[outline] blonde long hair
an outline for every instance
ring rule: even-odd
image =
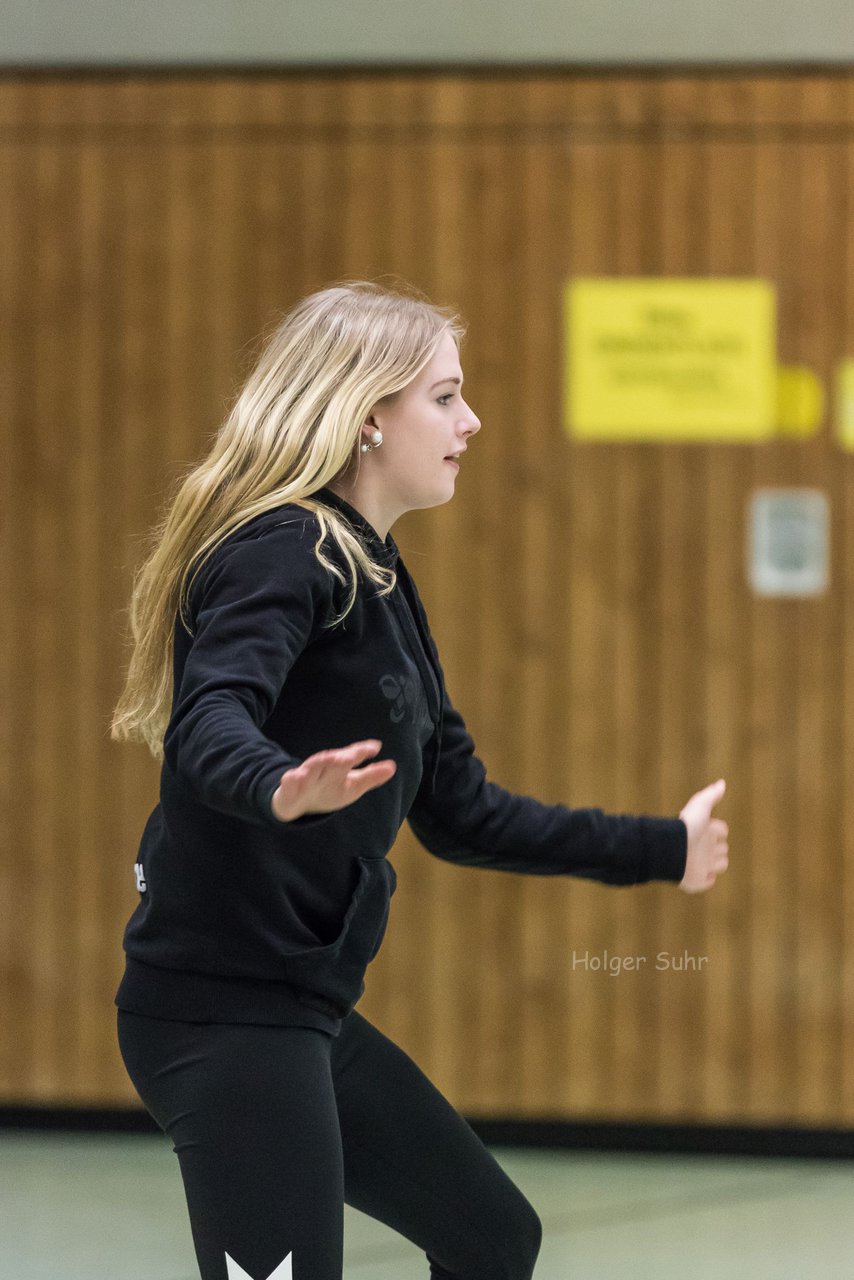
[[[410,294],[366,280],[347,280],[311,294],[294,306],[277,324],[220,428],[205,459],[177,479],[174,495],[166,499],[165,512],[149,536],[149,553],[134,575],[128,615],[133,644],[126,681],[110,722],[112,739],[145,741],[155,759],[163,760],[162,740],[171,714],[175,621],[177,612],[189,632],[188,593],[202,562],[229,533],[261,513],[290,501],[316,514],[321,531],[313,551],[328,571],[345,583],[345,576],[320,550],[328,534],[338,546],[349,571],[350,590],[345,609],[330,625],[346,617],[356,598],[358,568],[387,595],[397,580],[393,570],[375,562],[337,510],[310,496],[359,462],[360,427],[378,403],[388,404],[426,366],[446,331],[452,333],[458,346],[467,332],[457,312],[433,305],[411,288]]]

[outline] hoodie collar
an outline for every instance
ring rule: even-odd
[[[395,567],[400,554],[396,543],[390,532],[384,542],[378,533],[365,517],[350,503],[328,487],[324,486],[313,494],[324,503],[335,508],[348,519],[349,523],[355,528],[375,560],[385,567]]]

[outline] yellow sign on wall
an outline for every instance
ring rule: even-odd
[[[567,284],[564,297],[566,326],[564,424],[571,437],[584,440],[637,441],[756,442],[777,434],[776,294],[771,283],[759,279],[577,278]]]

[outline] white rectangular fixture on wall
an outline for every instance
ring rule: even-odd
[[[773,597],[808,597],[824,594],[829,587],[830,507],[827,495],[822,490],[805,488],[767,488],[757,490],[751,495],[747,559],[750,585],[757,595]]]

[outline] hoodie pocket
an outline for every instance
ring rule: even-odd
[[[356,858],[358,878],[338,935],[332,943],[283,956],[285,978],[309,992],[321,995],[332,1003],[342,1017],[350,1012],[364,990],[364,972],[379,950],[387,927],[391,897],[397,884],[396,871],[386,857],[368,858],[360,856]]]

